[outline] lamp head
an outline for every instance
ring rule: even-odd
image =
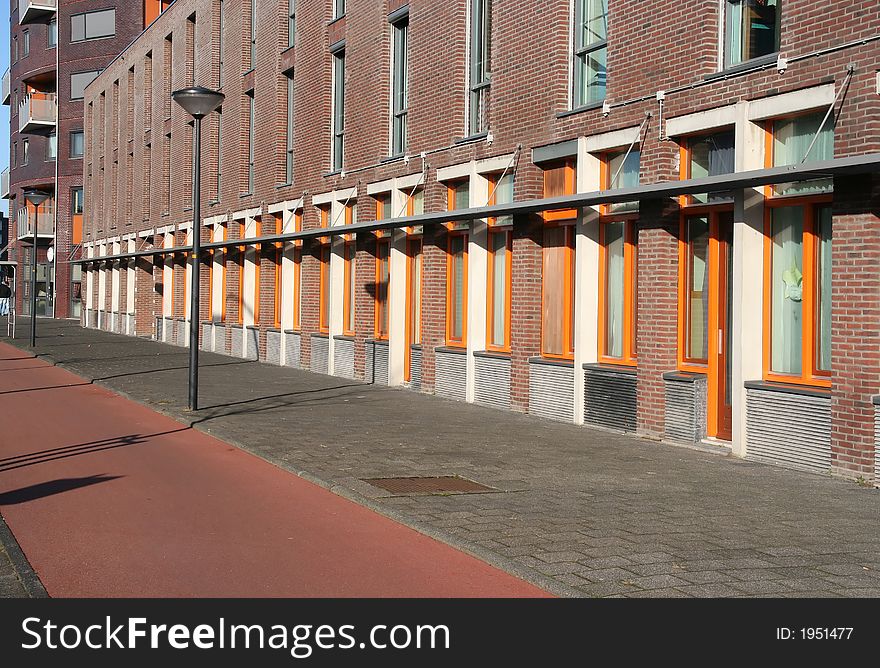
[[[201,118],[209,114],[218,108],[223,102],[225,98],[224,94],[220,92],[200,86],[195,86],[177,90],[171,93],[172,99],[184,109],[189,114],[195,118]]]
[[[44,191],[33,189],[24,190],[24,198],[35,207],[37,207],[43,203],[50,195]]]

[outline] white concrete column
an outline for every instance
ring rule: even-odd
[[[344,288],[344,238],[340,236],[332,236],[331,241],[328,300],[329,320],[328,364],[327,374],[333,374],[335,363],[335,342],[334,337],[343,333]],[[331,227],[344,225],[344,202],[334,198],[331,203],[329,222]]]
[[[101,263],[98,278],[98,302],[97,306],[98,312],[98,327],[101,328],[105,316],[103,315],[106,302],[106,275],[107,271],[103,262]],[[107,256],[107,245],[102,243],[99,248],[99,257]]]
[[[586,207],[579,212],[575,240],[575,274],[574,381],[574,424],[584,424],[584,364],[597,362],[598,357],[599,227],[599,207]],[[600,190],[601,160],[587,150],[586,141],[583,137],[579,139],[576,192],[591,192]]]
[[[219,321],[222,315],[223,309],[223,301],[225,298],[225,293],[223,289],[223,276],[225,272],[226,253],[226,249],[215,249],[212,261],[211,284],[211,300],[210,311],[212,320]],[[223,241],[224,224],[220,223],[216,223],[212,230],[212,241]]]
[[[388,372],[388,384],[392,386],[401,385],[404,381],[404,372],[406,349],[406,232],[398,229],[391,232],[389,263],[388,309],[389,349]],[[407,197],[411,188],[395,186],[390,193],[391,216],[397,217],[406,213]]]
[[[169,262],[167,256],[162,258],[163,266],[163,317],[171,317],[173,314],[173,289],[171,289],[173,285],[173,262]],[[171,248],[174,244],[174,237],[173,233],[168,233],[163,236],[163,248]]]
[[[747,454],[746,421],[746,393],[744,381],[762,379],[763,331],[763,253],[764,243],[763,226],[764,222],[763,193],[761,187],[735,191],[733,264],[732,345],[731,355],[732,369],[731,391],[732,413],[732,449],[735,455],[743,457]],[[749,121],[748,102],[740,102],[736,106],[735,147],[735,168],[737,172],[762,168],[764,163],[764,133],[760,125]]]
[[[185,338],[188,347],[190,338],[190,328],[192,324],[191,304],[190,300],[192,273],[191,268],[190,255],[186,254],[184,262],[185,269],[184,280],[184,318]],[[192,242],[192,225],[185,235],[185,245],[190,245]]]
[[[89,264],[86,273],[86,308],[92,310],[95,308],[93,292],[94,288],[94,276],[95,270],[93,264]],[[94,247],[90,245],[87,249],[87,258],[94,258]]]
[[[126,314],[130,315],[135,313],[136,293],[136,285],[137,281],[136,276],[135,259],[130,259],[127,266],[126,301]],[[136,251],[137,246],[135,237],[127,240],[127,252],[132,253]],[[134,332],[128,332],[130,335]]]
[[[474,219],[471,224],[468,239],[468,273],[466,361],[466,401],[471,402],[475,401],[475,351],[482,351],[486,349],[486,321],[488,256],[487,252],[488,242],[488,225],[486,219]],[[476,164],[472,162],[469,186],[469,204],[470,208],[488,205],[489,189],[489,181],[485,176],[477,172]]]
[[[113,261],[111,272],[111,313],[119,313],[120,293],[120,274],[121,266],[119,261]],[[112,249],[111,254],[116,255],[120,254],[120,242],[115,240],[112,244]]]

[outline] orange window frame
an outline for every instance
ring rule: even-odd
[[[548,300],[548,284],[543,271],[544,259],[542,250],[542,306],[541,339],[541,355],[545,358],[571,360],[574,355],[574,315],[575,283],[575,226],[573,221],[566,224],[561,224],[557,226],[565,229],[565,270],[563,280],[563,319],[562,328],[563,344],[562,348],[565,352],[560,354],[548,352],[545,343],[545,336],[543,318],[544,306]]]
[[[543,171],[543,191],[545,197],[551,197],[575,194],[576,169],[574,160],[567,160],[563,162],[549,167]],[[553,211],[543,211],[543,218],[545,222],[554,222],[570,220],[577,217],[577,209],[564,209]],[[559,169],[564,170],[563,177],[563,193],[550,193],[550,179],[554,171]]]
[[[246,245],[238,245],[238,265],[239,269],[238,274],[238,316],[237,323],[243,326],[244,318],[244,278],[245,256]],[[245,222],[239,222],[239,239],[245,239]]]
[[[614,365],[637,366],[637,342],[636,338],[637,306],[637,219],[631,215],[600,220],[599,232],[599,247],[598,352],[599,363]],[[608,264],[605,237],[605,224],[622,221],[625,225],[624,246],[624,321],[622,354],[620,358],[609,356],[606,351],[607,337],[607,270]]]
[[[220,322],[225,323],[226,319],[227,268],[226,266],[227,258],[227,251],[225,247],[220,252],[222,255],[223,261],[220,268],[221,274],[221,311]],[[227,236],[227,224],[223,223],[221,226],[221,239],[226,242]]]
[[[356,241],[345,241],[343,250],[344,268],[343,328],[343,335],[348,336],[355,336],[355,315],[354,311],[355,303],[355,277]]]
[[[319,329],[320,333],[329,333],[329,321],[330,317],[329,304],[329,294],[330,246],[329,244],[322,244],[319,248]]]
[[[273,322],[274,328],[281,328],[282,284],[283,246],[283,243],[279,242],[274,244],[275,248],[274,261],[275,266],[274,283]],[[275,216],[275,234],[282,234],[283,224],[281,216]]]
[[[388,340],[389,336],[390,316],[388,312],[389,303],[388,294],[390,286],[390,239],[380,238],[376,243],[375,274],[374,272],[375,285],[374,308],[374,339],[379,340]],[[389,284],[384,286],[384,294],[381,290],[384,282],[383,265],[388,268]],[[385,329],[383,332],[383,319],[385,323]]]
[[[486,347],[489,351],[510,353],[511,327],[511,302],[512,272],[511,268],[512,250],[512,236],[508,228],[494,229],[490,228],[488,233],[487,274],[487,306]],[[498,345],[492,342],[492,332],[494,331],[495,305],[494,276],[496,253],[491,250],[494,248],[493,235],[504,235],[505,261],[505,283],[503,316],[504,320],[504,340],[502,344]]]
[[[468,305],[468,250],[469,236],[467,232],[452,232],[447,235],[446,282],[446,345],[452,347],[466,347],[467,343]],[[463,237],[463,254],[462,315],[462,333],[460,338],[453,336],[453,315],[452,298],[453,294],[454,258],[452,251],[453,238]]]
[[[816,212],[819,207],[831,205],[833,198],[831,194],[782,197],[773,197],[765,200],[764,217],[764,270],[763,293],[763,377],[766,381],[831,388],[831,371],[818,370],[816,357],[816,339],[819,330],[817,320],[819,311],[817,306],[819,283],[817,278],[819,242],[816,226]],[[774,209],[795,206],[803,208],[803,226],[802,249],[803,255],[801,353],[801,374],[798,376],[771,371],[772,321],[772,213]]]
[[[294,285],[293,296],[293,308],[292,329],[297,331],[301,329],[301,299],[302,251],[301,247],[294,247],[293,256]]]
[[[257,243],[254,247],[254,262],[255,266],[254,281],[254,303],[253,308],[254,324],[258,326],[260,323],[260,310],[261,306],[260,293],[260,283],[262,252],[262,245]],[[261,233],[261,224],[259,220],[254,220],[254,232],[256,237],[259,237]]]
[[[421,318],[415,319],[415,307],[414,300],[418,298],[419,308],[419,317],[421,314],[422,288],[421,263],[419,263],[419,273],[418,280],[419,294],[414,296],[413,284],[416,279],[415,270],[416,258],[421,256],[423,245],[421,236],[407,239],[406,304],[406,338],[407,346],[411,346],[421,342]],[[404,380],[408,382],[411,378],[411,355],[409,349],[404,356]]]
[[[374,196],[374,198],[376,205],[376,220],[379,221],[383,220],[387,217],[390,217],[391,205],[391,197],[390,193],[379,193]],[[376,238],[380,238],[388,236],[390,234],[388,230],[376,230],[374,234]]]

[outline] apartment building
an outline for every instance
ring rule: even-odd
[[[870,481],[877,465],[876,397],[880,391],[880,176],[880,7],[875,2],[802,0],[447,0],[178,0],[89,85],[85,97],[85,325],[187,345],[190,324],[188,247],[192,238],[192,120],[170,100],[171,91],[195,84],[223,90],[223,108],[203,121],[203,175],[200,340],[204,350],[404,388],[557,420],[726,449],[741,457]]]
[[[158,13],[151,0],[134,0],[11,0],[10,69],[3,75],[2,102],[10,106],[10,167],[2,173],[2,197],[10,199],[9,258],[19,263],[16,290],[19,313],[29,315],[31,307],[31,255],[36,237],[37,257],[37,316],[81,317],[81,266],[70,262],[81,257],[84,198],[82,174],[84,146],[83,117],[83,91],[104,67],[133,40]],[[35,212],[22,193],[29,189],[41,190],[50,196]],[[51,263],[46,252],[51,245],[55,257]]]

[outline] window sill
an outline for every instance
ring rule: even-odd
[[[556,113],[556,118],[559,119],[565,118],[585,112],[592,111],[603,107],[605,100],[600,100],[602,101],[595,102],[565,111]]]
[[[453,143],[456,145],[460,145],[465,144],[476,142],[488,138],[488,131],[484,131],[482,132],[456,139]]]
[[[338,169],[323,174],[323,177],[326,178],[337,176],[340,176],[344,170]]]
[[[240,192],[238,197],[242,199],[245,198],[252,196],[253,193],[251,192]]]
[[[252,67],[242,73],[242,77],[245,77],[252,73],[255,69],[256,68]]]
[[[462,347],[446,345],[444,346],[435,347],[434,352],[437,353],[448,353],[465,355],[467,351],[466,347]]]
[[[353,335],[345,334],[341,334],[339,335],[334,335],[333,338],[334,340],[351,341],[355,341],[355,336]]]
[[[390,155],[379,160],[380,164],[386,164],[396,162],[402,160],[406,154],[400,153],[401,154]]]
[[[381,339],[371,338],[365,340],[365,343],[369,343],[375,345],[389,345],[389,339]]]
[[[278,327],[272,326],[273,327],[268,327],[264,330],[267,332],[277,333],[281,333],[282,330]]]
[[[488,350],[484,350],[482,351],[474,351],[473,355],[476,357],[505,360],[509,361],[511,359],[511,355],[509,352],[505,352]]]
[[[215,206],[220,204],[220,200],[211,200],[213,201],[209,201],[208,204],[210,206]]]
[[[707,376],[706,373],[683,371],[678,370],[664,373],[662,375],[663,380],[668,380],[682,382],[688,382],[692,383],[701,380],[705,380]]]
[[[327,23],[327,27],[333,25],[341,20],[345,19],[346,15],[343,13],[344,14],[331,18],[331,20]]]
[[[328,333],[320,332],[315,332],[311,334],[311,338],[320,338],[329,339],[329,335]]]
[[[574,364],[573,360],[561,358],[554,358],[538,356],[528,358],[528,363],[531,364],[555,366],[573,368]]]
[[[769,65],[775,65],[778,59],[779,53],[775,52],[764,56],[757,57],[736,65],[704,76],[704,80],[722,79],[731,76],[737,75],[757,69],[765,69]]]
[[[276,191],[277,190],[292,186],[292,182],[287,182],[285,183],[276,184],[275,186]]]
[[[584,363],[581,368],[585,369],[630,375],[637,375],[637,366],[611,364],[607,363]]]
[[[831,389],[823,387],[761,380],[762,381],[748,381],[744,382],[744,388],[751,389],[764,390],[782,393],[818,397],[830,397]]]
[[[301,334],[301,330],[299,329],[287,329],[282,331],[285,334]]]

